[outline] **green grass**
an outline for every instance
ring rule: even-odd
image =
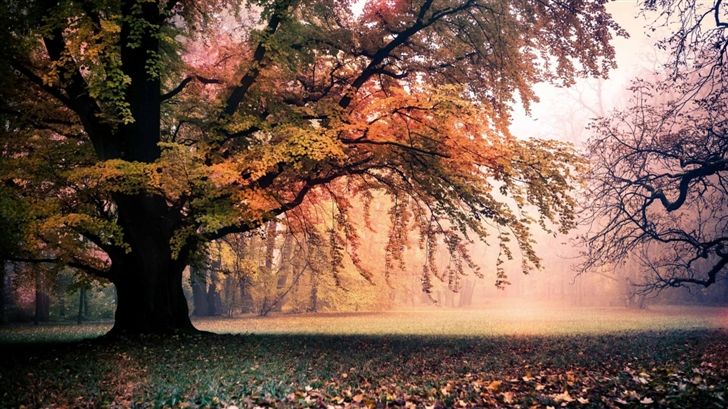
[[[3,363],[0,372],[0,406],[123,407],[269,407],[385,407],[631,407],[728,407],[728,309],[653,309],[643,313],[618,309],[583,309],[578,311],[545,309],[511,311],[494,308],[482,311],[431,311],[370,314],[331,314],[195,321],[200,328],[239,335],[207,335],[114,341],[77,339],[103,333],[106,325],[3,328],[1,334]]]

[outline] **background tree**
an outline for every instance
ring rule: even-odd
[[[628,108],[599,119],[593,123],[588,156],[594,167],[590,175],[591,189],[585,194],[594,200],[585,211],[592,228],[587,235],[587,260],[583,267],[588,269],[601,264],[628,261],[639,270],[644,279],[638,283],[643,291],[694,284],[707,287],[719,280],[728,269],[728,193],[726,179],[728,168],[728,143],[727,130],[725,50],[728,43],[726,36],[726,12],[720,0],[705,3],[688,0],[644,1],[645,8],[654,12],[653,28],[671,32],[657,44],[671,54],[662,72],[655,75],[653,80],[637,80],[631,88],[632,98]]]
[[[569,194],[576,158],[566,146],[554,142],[517,140],[507,132],[510,108],[517,95],[525,106],[535,99],[531,85],[544,80],[569,85],[577,75],[604,75],[613,64],[614,51],[609,42],[617,28],[600,0],[560,2],[451,0],[369,2],[356,17],[348,1],[185,1],[163,0],[86,1],[46,0],[19,2],[7,0],[2,7],[2,105],[3,184],[33,208],[32,235],[17,258],[70,265],[114,283],[119,298],[113,332],[147,332],[192,329],[182,288],[182,272],[193,254],[208,241],[251,230],[307,201],[310,193],[336,182],[354,194],[378,189],[393,197],[388,265],[400,258],[405,225],[411,219],[430,245],[440,244],[452,252],[457,275],[467,267],[467,237],[486,237],[490,231],[501,244],[503,257],[513,257],[509,241],[521,251],[524,269],[540,265],[530,242],[530,224],[566,230],[573,226],[573,200]],[[433,270],[425,268],[424,283]]]
[[[640,284],[647,290],[691,284],[710,286],[726,274],[728,262],[728,138],[727,81],[715,81],[711,90],[686,101],[685,94],[697,88],[695,82],[704,79],[687,77],[677,85],[669,75],[665,80],[653,82],[639,81],[632,88],[633,96],[629,108],[596,121],[592,128],[593,136],[589,144],[589,159],[594,165],[590,178],[592,188],[585,193],[591,198],[589,217],[593,228],[588,235],[588,267],[607,262],[624,261],[630,258],[643,273],[646,280]],[[718,66],[714,74],[723,77],[725,69]]]

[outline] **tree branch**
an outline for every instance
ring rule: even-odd
[[[265,40],[277,31],[284,16],[283,14],[288,8],[294,0],[283,0],[276,3],[273,12],[267,25],[262,34],[262,38],[255,49],[250,67],[241,80],[238,86],[233,89],[226,103],[222,116],[230,116],[235,112],[250,88],[258,77],[266,52]]]
[[[706,164],[698,168],[689,171],[682,175],[679,185],[679,193],[678,198],[671,202],[661,190],[655,190],[647,185],[646,187],[652,194],[651,198],[655,199],[659,199],[664,208],[669,212],[679,209],[684,203],[687,197],[690,184],[694,179],[701,178],[718,173],[718,172],[728,170],[728,160],[720,160],[715,162]]]
[[[337,172],[324,176],[305,179],[300,189],[290,201],[283,203],[277,208],[267,211],[268,215],[255,222],[250,224],[226,226],[205,236],[205,238],[212,241],[234,233],[244,233],[252,230],[272,219],[278,215],[294,209],[302,203],[306,196],[314,187],[331,182],[340,177],[352,175],[363,174],[370,170],[373,167],[354,168],[366,163],[369,159],[367,158]]]
[[[36,258],[14,257],[5,257],[5,260],[14,262],[38,264],[56,264],[65,265],[80,270],[97,277],[112,280],[113,276],[109,270],[102,270],[92,266],[90,266],[75,259],[71,261],[68,261],[56,258]]]
[[[10,65],[29,80],[44,91],[58,100],[70,109],[73,109],[71,100],[62,93],[60,89],[51,86],[47,84],[37,75],[31,70],[12,58],[10,61]]]
[[[344,144],[354,145],[357,144],[384,145],[397,147],[406,151],[413,151],[431,156],[435,156],[443,158],[451,158],[450,155],[413,146],[400,143],[393,141],[378,141],[356,138],[358,139],[339,139]]]
[[[167,100],[172,98],[181,92],[188,84],[194,80],[196,80],[204,84],[220,84],[223,82],[221,80],[203,77],[199,75],[191,75],[182,80],[177,86],[168,92],[161,95],[160,102],[163,102]]]

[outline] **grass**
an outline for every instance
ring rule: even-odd
[[[683,407],[720,408],[728,406],[728,308],[658,308],[643,312],[614,309],[571,310],[534,308],[516,311],[492,308],[480,311],[416,311],[368,314],[326,314],[261,318],[196,320],[198,328],[234,334],[160,338],[156,337],[110,342],[102,340],[77,340],[104,332],[108,325],[26,327],[0,329],[4,360],[0,374],[0,407],[100,407],[256,407],[457,407]]]

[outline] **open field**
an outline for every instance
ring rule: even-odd
[[[409,310],[386,312],[333,313],[277,315],[265,317],[252,316],[232,318],[198,318],[192,320],[198,329],[221,334],[309,334],[342,335],[419,335],[469,337],[523,335],[589,335],[617,333],[628,331],[658,331],[681,330],[728,329],[728,307],[693,307],[653,306],[646,310],[619,308],[574,308],[537,305],[516,308],[506,305],[484,309],[461,310],[438,309]],[[72,341],[99,336],[110,330],[112,323],[73,324],[19,325],[8,327],[0,327],[0,343]]]
[[[0,372],[0,406],[61,407],[225,407],[229,406],[318,407],[384,407],[677,407],[719,408],[728,406],[728,308],[653,308],[644,312],[619,309],[568,309],[534,307],[520,310],[503,309],[309,315],[256,318],[196,320],[200,329],[246,335],[206,335],[113,341],[77,339],[103,333],[109,324],[0,328],[3,363]]]

